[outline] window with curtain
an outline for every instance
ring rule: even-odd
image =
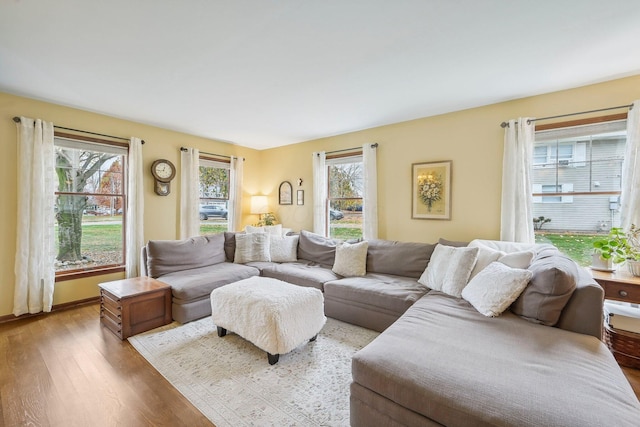
[[[55,186],[55,218],[54,227],[56,259],[55,263],[56,279],[74,278],[79,275],[100,274],[115,271],[124,271],[125,261],[125,231],[124,227],[126,212],[126,176],[128,152],[127,144],[123,144],[91,138],[73,138],[63,137],[56,133],[54,140],[55,152],[54,182]]]
[[[326,160],[328,191],[328,201],[329,211],[327,217],[327,227],[330,237],[341,239],[361,238],[363,234],[363,214],[362,216],[364,180],[363,158],[361,154],[342,156],[334,156],[328,155]]]
[[[233,208],[229,202],[230,190],[230,163],[225,161],[209,159],[200,156],[199,165],[199,188],[200,204],[199,208],[200,228],[200,235],[218,233],[223,232],[228,230],[229,219],[233,214]]]
[[[552,129],[536,131],[533,153],[532,186],[534,222],[537,242],[551,242],[584,266],[591,263],[592,243],[600,234],[607,233],[611,228],[620,226],[620,201],[622,178],[622,167],[627,139],[626,120],[617,120],[568,126],[560,124],[554,125]]]

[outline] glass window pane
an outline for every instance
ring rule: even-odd
[[[87,197],[74,195],[57,195],[56,200],[55,243],[56,258],[55,271],[81,270],[114,265],[120,265],[124,264],[123,253],[124,248],[123,239],[123,214],[122,209],[123,197],[100,196],[106,199],[102,205],[95,205],[87,204]],[[80,210],[81,205],[86,208]],[[102,208],[108,205],[108,209]]]
[[[213,234],[223,232],[228,230],[228,218],[230,214],[230,207],[228,202],[229,194],[230,171],[228,165],[217,162],[205,161],[201,160],[199,169],[200,191],[200,205],[199,209],[200,229],[200,235]]]

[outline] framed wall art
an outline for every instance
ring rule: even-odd
[[[287,181],[283,181],[279,187],[279,205],[293,205],[292,198],[292,187],[291,183]]]
[[[304,190],[297,190],[297,205],[304,205]]]
[[[434,219],[451,220],[451,161],[436,162],[416,163],[412,164],[412,219]]]

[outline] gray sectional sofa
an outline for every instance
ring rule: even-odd
[[[372,240],[367,242],[366,275],[357,277],[344,277],[332,272],[337,242],[302,230],[298,236],[296,260],[287,262],[252,261],[242,264],[234,263],[236,233],[199,237],[182,241],[150,241],[141,254],[145,273],[172,285],[174,319],[185,323],[210,314],[209,294],[217,287],[254,275],[277,278],[297,285],[315,287],[323,291],[327,316],[382,332],[373,342],[355,354],[352,361],[351,422],[352,426],[537,426],[640,425],[640,404],[614,358],[601,340],[603,291],[586,271],[551,247],[536,246],[530,268],[531,280],[516,302],[499,317],[485,317],[465,300],[429,288],[419,282],[437,244]],[[521,246],[500,242],[483,242],[497,250],[519,250]],[[439,245],[458,245],[441,239]]]

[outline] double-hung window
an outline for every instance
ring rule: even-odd
[[[363,159],[361,154],[342,156],[328,156],[326,161],[329,205],[329,211],[327,215],[327,223],[330,237],[344,239],[361,238],[363,231],[363,219],[362,214],[364,182]]]
[[[626,144],[626,119],[616,118],[607,122],[605,118],[594,119],[595,123],[561,125],[549,125],[550,129],[536,131],[533,153],[532,183],[533,217],[545,227],[538,233],[537,240],[554,239],[558,236],[577,235],[575,240],[584,242],[584,248],[576,249],[576,253],[569,255],[588,260],[592,251],[591,236],[609,231],[611,227],[620,227],[619,203],[621,192],[622,165]],[[574,249],[562,248],[568,253]]]
[[[126,194],[127,144],[116,143],[92,138],[66,137],[56,133],[54,140],[55,150],[55,217],[54,226],[56,259],[55,266],[57,279],[72,278],[82,275],[124,270],[125,262],[125,236]]]
[[[232,207],[229,203],[230,185],[230,162],[206,158],[201,156],[199,162],[199,188],[200,204],[199,208],[200,228],[200,235],[209,234],[227,231],[228,227],[228,219],[232,214]]]

